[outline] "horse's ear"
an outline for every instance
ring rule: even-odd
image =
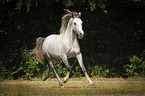
[[[81,17],[81,13],[80,11],[78,16]]]
[[[75,18],[77,14],[76,12],[72,12],[72,17]]]
[[[76,12],[72,12],[72,16],[73,18],[78,17],[79,17],[79,14]]]
[[[77,12],[72,12],[72,16],[73,18],[77,17]]]

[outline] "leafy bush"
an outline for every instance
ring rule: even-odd
[[[22,53],[26,50],[25,49],[24,47],[21,48],[16,50],[15,48],[14,52],[11,47],[10,50],[12,51],[8,51],[11,53],[9,54],[7,54],[0,56],[0,77],[4,79],[16,79],[20,77],[21,77],[21,73],[23,70],[23,66],[20,66],[24,63],[22,63],[23,61],[21,57],[22,57]],[[1,51],[4,52],[6,51]],[[16,61],[18,62],[15,62]]]
[[[36,77],[41,77],[44,72],[45,72],[47,67],[46,66],[45,64],[40,64],[35,57],[31,57],[30,59],[24,62],[21,62],[20,68],[22,68],[23,69],[21,73],[21,76],[25,79],[30,79]]]
[[[131,59],[130,57],[130,63],[125,65],[126,66],[122,66],[124,67],[126,71],[125,75],[128,76],[134,76],[138,75],[145,76],[145,61],[143,61],[143,58],[138,58],[138,57],[134,55]]]
[[[55,68],[60,77],[65,77],[67,73],[67,69],[65,65],[64,65],[62,61],[58,62],[60,63],[55,64]],[[53,77],[57,77],[55,76],[54,75],[56,74],[53,74],[53,76]],[[51,71],[53,72],[53,70]]]
[[[24,77],[28,79],[31,79],[29,78],[34,77],[38,70],[39,73],[40,69],[38,68],[39,67],[35,65],[37,65],[35,61],[36,58],[35,57],[31,57],[28,62],[27,60],[24,67],[24,71],[25,75]]]
[[[30,79],[36,77],[40,77],[44,76],[47,72],[47,61],[43,64],[39,63],[35,57],[31,57],[28,61],[27,60],[23,66],[24,70],[23,69],[24,74],[23,77],[27,79]],[[57,72],[60,77],[62,77],[66,76],[67,72],[67,69],[64,65],[63,67],[64,63],[63,65],[62,61],[58,62],[58,63],[54,65]],[[53,69],[49,66],[50,67],[49,76],[50,77],[56,77],[54,73],[53,74]]]
[[[89,73],[91,76],[92,77],[109,77],[109,69],[106,69],[101,66],[95,66],[92,68],[91,66],[89,69]]]

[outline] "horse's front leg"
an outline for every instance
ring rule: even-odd
[[[66,55],[64,55],[63,54],[62,59],[67,68],[67,73],[66,78],[65,76],[63,82],[66,83],[68,81],[71,70],[71,66],[70,66]]]
[[[94,84],[93,83],[88,75],[84,65],[83,63],[82,54],[81,53],[76,56],[76,57],[82,69],[82,70],[84,73],[86,77],[90,84]]]

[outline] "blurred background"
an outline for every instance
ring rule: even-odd
[[[122,77],[124,78],[137,76],[141,77],[145,77],[145,13],[145,0],[0,0],[0,63],[0,77],[4,79],[16,79],[21,78],[28,79],[37,78],[35,77],[41,78],[46,72],[46,64],[41,64],[33,57],[29,60],[24,58],[23,53],[35,47],[35,42],[38,37],[46,37],[51,34],[59,34],[59,29],[61,25],[61,17],[67,13],[62,9],[68,9],[77,12],[81,12],[82,14],[81,18],[83,22],[83,29],[85,33],[84,38],[79,40],[80,45],[82,54],[83,54],[84,64],[90,76],[95,78],[98,77],[106,77],[110,78],[117,77]],[[72,68],[71,77],[80,77],[84,75],[76,59],[70,59],[69,61]],[[66,67],[61,61],[55,65],[57,71],[61,77],[65,76],[67,71]],[[51,77],[55,77],[52,70],[49,75]]]

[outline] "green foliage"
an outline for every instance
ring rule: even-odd
[[[16,8],[17,10],[21,10],[23,4],[22,0],[18,0],[16,4]]]
[[[143,58],[138,58],[138,57],[134,55],[131,59],[130,57],[130,64],[126,64],[126,65],[122,67],[124,67],[126,71],[125,75],[128,76],[134,76],[138,75],[136,76],[140,75],[145,76],[145,61],[143,61]]]
[[[31,0],[27,0],[26,3],[26,8],[27,12],[29,12],[31,5]]]
[[[96,3],[93,1],[88,2],[90,3],[91,11],[94,11],[96,8]]]
[[[16,79],[22,76],[19,75],[20,72],[21,74],[21,72],[24,68],[21,66],[19,66],[23,63],[21,62],[22,58],[22,53],[25,51],[23,50],[25,49],[21,48],[17,50],[12,50],[12,48],[10,48],[11,50],[8,57],[5,57],[5,55],[3,56],[1,56],[0,61],[0,76],[5,79],[7,78],[10,79]],[[15,64],[16,61],[16,66]]]
[[[64,4],[67,8],[71,6],[73,6],[73,4],[72,0],[64,0],[63,2]]]
[[[35,57],[31,57],[28,62],[27,60],[24,67],[24,71],[25,75],[24,78],[31,79],[31,78],[36,76],[36,72],[37,74],[40,70],[36,63],[36,58]]]
[[[109,69],[104,69],[103,67],[99,66],[94,66],[92,69],[91,66],[89,70],[91,73],[90,75],[93,77],[109,77]],[[90,70],[91,70],[92,71],[90,71]]]
[[[95,7],[98,6],[103,9],[107,8],[106,7],[106,4],[104,4],[108,1],[104,0],[98,0],[97,2],[94,0],[87,0],[89,1],[85,0],[79,0],[81,1],[75,0],[56,0],[56,2],[62,2],[66,8],[72,7],[73,6],[78,3],[82,3],[86,2],[89,3],[91,10],[92,11],[93,11],[97,8]],[[26,7],[26,11],[29,12],[32,5],[33,6],[37,6],[39,2],[39,4],[43,3],[41,1],[33,0],[29,0],[21,1],[23,0],[18,0],[16,3],[16,9],[20,11],[22,8],[22,6],[25,6]],[[46,5],[46,6],[51,4],[49,0],[49,2],[47,1],[43,1],[45,2],[44,5]]]
[[[5,66],[2,66],[2,62],[0,62],[0,77],[6,79],[4,78],[9,78],[7,77],[5,76],[9,74],[8,73],[7,70]]]
[[[27,13],[28,11],[29,13],[31,6],[37,6],[38,4],[37,0],[17,0],[15,9],[19,11],[23,8],[24,5]]]
[[[77,65],[72,65],[71,77],[79,77],[84,76],[84,73],[83,73],[81,68],[78,63],[73,63],[71,64],[75,64]]]
[[[60,77],[65,77],[67,73],[67,68],[66,67],[62,62],[61,60],[60,62],[54,65],[56,70]],[[54,77],[56,77],[54,73],[53,76]],[[52,71],[53,73],[53,70]]]

